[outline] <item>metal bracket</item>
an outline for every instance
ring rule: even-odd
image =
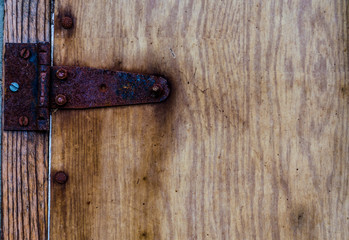
[[[49,43],[27,43],[23,44],[11,43],[6,43],[4,60],[5,72],[4,95],[4,130],[49,131],[49,114],[52,109],[86,109],[91,108],[162,102],[168,97],[170,90],[166,79],[156,76],[83,67],[69,66],[56,66],[50,67],[50,47]]]

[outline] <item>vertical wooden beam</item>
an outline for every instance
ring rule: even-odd
[[[48,199],[48,133],[28,132],[3,131],[2,140],[2,181],[2,235],[3,239],[47,239]],[[22,43],[44,41],[50,41],[50,0],[9,0],[5,2],[4,33],[4,42],[9,42]]]

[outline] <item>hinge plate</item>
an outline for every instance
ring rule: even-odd
[[[50,47],[49,43],[23,44],[6,43],[5,48],[4,64],[5,68],[4,101],[4,130],[48,131],[49,127],[49,116],[51,109],[82,109],[137,104],[162,102],[168,97],[170,90],[166,79],[156,76],[83,67],[69,66],[56,66],[50,67]]]
[[[85,67],[74,67],[66,66],[58,67],[54,66],[51,70],[51,81],[50,104],[51,108],[76,109],[82,109],[126,105],[161,102],[166,99],[169,93],[169,89],[167,85],[167,81],[162,77],[123,72],[119,72]],[[60,95],[64,95],[67,102],[63,105],[57,105],[55,98]],[[162,88],[159,96],[154,97],[151,90],[153,86],[158,86]],[[57,78],[57,71],[63,71],[67,71],[67,77],[63,80]]]
[[[50,55],[50,45],[47,43],[39,43],[33,44],[29,43],[21,44],[7,43],[5,46],[4,65],[5,71],[4,94],[4,130],[40,130],[45,131],[49,129],[48,91],[49,87]]]

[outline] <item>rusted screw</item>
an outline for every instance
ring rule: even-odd
[[[20,126],[24,127],[28,125],[29,121],[27,117],[26,116],[22,116],[19,118],[19,122]]]
[[[151,97],[157,98],[158,97],[159,97],[162,92],[162,87],[160,85],[156,84],[152,86],[151,91]]]
[[[72,18],[68,16],[64,16],[61,21],[62,27],[65,29],[69,29],[73,27],[73,20]]]
[[[57,78],[62,80],[66,79],[68,75],[68,71],[66,69],[62,68],[61,68],[57,70],[56,75]]]
[[[26,48],[23,48],[20,52],[20,56],[25,59],[29,58],[30,54],[30,50]]]
[[[65,103],[66,105],[67,100],[66,96],[62,94],[58,94],[55,99],[55,103],[60,106],[64,105]]]
[[[67,182],[68,178],[67,174],[65,172],[61,171],[57,172],[56,172],[54,176],[54,181],[60,184],[65,184]]]

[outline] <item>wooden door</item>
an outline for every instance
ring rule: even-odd
[[[57,111],[52,114],[52,162],[51,175],[62,170],[69,176],[67,184],[51,183],[50,239],[310,239],[349,239],[348,158],[348,106],[349,100],[347,41],[347,2],[343,0],[328,1],[324,0],[267,1],[223,0],[219,1],[199,0],[115,0],[55,0],[54,65],[75,65],[162,75],[171,83],[171,95],[165,103],[159,104],[87,110]],[[66,15],[74,17],[74,27],[68,31],[60,26],[60,19]]]

